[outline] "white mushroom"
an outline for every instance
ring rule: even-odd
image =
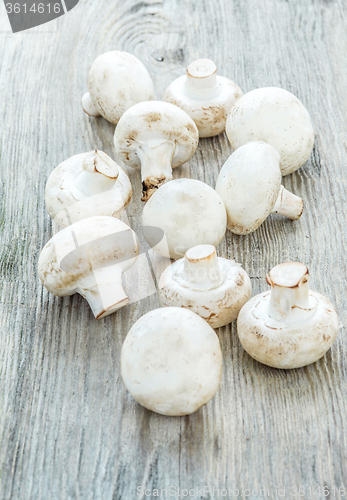
[[[313,363],[322,357],[332,345],[337,335],[339,324],[338,316],[332,304],[326,297],[309,289],[308,276],[308,270],[305,265],[297,262],[287,262],[278,265],[271,270],[267,276],[267,281],[272,289],[254,297],[244,305],[239,314],[237,324],[237,328],[240,341],[245,350],[256,360],[267,365],[278,368],[298,368]]]
[[[249,142],[235,151],[228,159],[220,171],[216,186],[216,190],[225,204],[228,219],[227,224],[228,229],[234,233],[244,235],[255,231],[271,212],[283,215],[293,220],[299,219],[303,210],[303,200],[286,190],[281,184],[281,173],[279,165],[279,153],[269,144],[262,142]]]
[[[308,160],[314,145],[314,132],[308,112],[298,98],[284,89],[273,87],[255,89],[239,99],[231,110],[226,123],[226,133],[234,150],[251,141],[265,141],[272,145],[280,154],[280,163],[282,175],[286,175],[295,171]]]
[[[217,257],[216,250],[213,245],[200,245],[192,248],[187,251],[184,258],[175,262],[164,271],[159,282],[159,293],[160,301],[163,306],[170,306],[183,307],[191,310],[203,318],[212,328],[218,328],[230,323],[235,320],[241,308],[250,297],[251,293],[251,283],[248,275],[235,261]]]
[[[101,55],[95,59],[89,71],[88,78],[88,84],[89,92],[84,95],[82,99],[82,107],[85,112],[91,116],[97,116],[101,115],[110,122],[116,124],[124,112],[133,105],[143,101],[148,101],[154,99],[154,90],[152,81],[148,72],[142,63],[134,56],[126,52],[116,51],[111,51]]]
[[[185,309],[171,307],[153,310],[141,317],[132,327],[127,335],[122,347],[121,358],[121,372],[124,383],[135,400],[147,409],[164,415],[179,416],[191,414],[210,401],[219,388],[222,371],[222,356],[219,341],[215,332],[204,320],[194,313]]]
[[[142,215],[142,225],[163,229],[165,237],[152,248],[161,255],[175,259],[183,257],[187,250],[196,245],[205,244],[218,245],[223,238],[226,230],[226,212],[223,202],[217,193],[208,185],[198,180],[182,178],[174,180],[164,185],[153,195],[145,206]],[[145,236],[148,242],[152,243],[149,238],[150,231],[146,231]]]
[[[134,168],[141,168],[143,195],[142,200],[147,201],[154,192],[164,183],[172,179],[172,170],[190,159],[197,147],[199,138],[198,131],[194,122],[183,110],[169,103],[153,101],[155,102],[144,102],[130,108],[122,117],[115,131],[114,141],[117,154],[126,164]]]
[[[65,227],[70,224],[95,215],[107,215],[119,218],[130,201],[132,194],[132,188],[129,178],[119,165],[103,152],[97,150],[76,155],[66,160],[53,170],[46,184],[45,199],[48,213],[59,225]]]
[[[214,62],[208,59],[200,59],[190,64],[187,69],[186,74],[173,81],[167,88],[164,95],[163,100],[176,105],[186,111],[196,124],[201,138],[214,136],[219,134],[224,131],[227,117],[230,110],[235,103],[243,94],[241,90],[234,82],[227,78],[216,75],[217,68]]]
[[[40,254],[38,266],[39,276],[46,289],[55,296],[68,296],[79,292],[88,302],[96,319],[102,318],[112,313],[127,304],[129,300],[123,289],[121,276],[124,271],[134,264],[137,258],[139,248],[136,235],[127,225],[118,219],[106,216],[95,216],[75,223],[58,232],[45,246]]]

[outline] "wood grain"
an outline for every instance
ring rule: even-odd
[[[309,499],[309,487],[347,487],[347,426],[346,341],[344,327],[330,352],[314,365],[294,371],[280,371],[257,364],[241,348],[234,324],[218,330],[224,356],[224,369],[221,387],[215,398],[204,408],[187,418],[168,418],[149,412],[135,403],[122,384],[119,369],[120,348],[126,334],[136,319],[159,305],[156,293],[135,302],[111,316],[96,322],[82,297],[54,298],[38,282],[37,261],[40,250],[52,234],[52,223],[44,207],[44,185],[52,168],[71,155],[98,147],[113,156],[113,126],[101,118],[91,119],[82,112],[79,99],[85,91],[88,67],[96,56],[111,49],[127,50],[142,60],[153,77],[159,99],[169,82],[183,73],[187,64],[200,56],[214,59],[221,74],[235,80],[245,92],[261,86],[280,86],[296,94],[310,111],[317,136],[314,151],[305,167],[284,179],[284,185],[305,200],[305,211],[299,223],[272,216],[255,233],[241,238],[228,232],[219,249],[219,255],[236,258],[251,275],[254,295],[267,287],[264,273],[274,265],[288,259],[301,261],[309,265],[312,287],[331,298],[340,315],[342,325],[346,325],[347,177],[346,160],[347,138],[347,9],[344,0],[162,0],[99,0],[82,0],[73,11],[52,23],[15,35],[11,34],[3,3],[0,7],[0,166],[1,191],[0,206],[0,312],[0,496],[2,500],[110,499],[135,500],[138,485],[151,489],[209,487],[238,489],[244,498],[261,498],[260,489],[267,488],[263,495],[276,499],[276,488],[286,488],[285,498],[299,498],[291,488],[303,486]],[[224,134],[215,138],[201,140],[198,150],[190,162],[174,171],[174,177],[195,177],[214,187],[220,168],[232,150]],[[126,214],[134,230],[139,229],[141,210],[139,172],[129,171],[135,194]],[[153,284],[153,272],[138,273],[139,295]],[[337,492],[330,491],[330,498],[341,498]],[[193,498],[213,498],[207,493]]]

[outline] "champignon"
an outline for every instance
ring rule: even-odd
[[[121,278],[122,272],[134,264],[137,258],[139,248],[136,235],[126,224],[118,219],[107,216],[94,216],[75,223],[58,232],[45,246],[40,254],[38,266],[39,276],[46,289],[55,296],[68,296],[79,292],[88,302],[97,320],[114,312],[128,303],[129,299],[123,290]]]
[[[226,133],[234,150],[251,141],[265,141],[272,145],[280,154],[280,168],[283,176],[294,172],[308,160],[314,145],[314,132],[308,112],[298,98],[284,89],[273,87],[267,87],[254,90],[245,94],[236,103],[231,110],[226,123]]]
[[[219,341],[215,332],[204,320],[194,313],[185,309],[172,307],[153,310],[141,317],[132,327],[127,335],[122,347],[121,356],[121,372],[124,384],[136,401],[149,410],[168,416],[179,416],[191,414],[210,401],[219,388],[222,371],[222,356]]]
[[[338,316],[332,304],[326,297],[309,289],[308,270],[304,264],[296,262],[287,262],[275,266],[267,275],[267,282],[272,287],[271,291],[264,292],[254,297],[244,305],[239,314],[237,324],[237,329],[240,341],[245,350],[256,360],[267,365],[278,368],[299,368],[313,363],[322,357],[332,345],[337,335],[339,324]]]
[[[240,88],[234,82],[227,78],[216,75],[217,68],[214,62],[208,59],[200,59],[191,63],[186,70],[186,75],[180,77],[173,81],[167,88],[164,94],[163,100],[176,105],[186,111],[196,124],[201,138],[214,136],[219,134],[224,131],[227,117],[230,110],[235,103],[243,94]]]
[[[130,201],[132,194],[132,187],[128,177],[121,167],[102,151],[97,150],[76,155],[66,160],[53,170],[46,184],[45,199],[48,213],[59,225],[65,227],[70,224],[95,215],[107,215],[119,218]]]
[[[152,196],[143,209],[142,218],[142,225],[162,229],[164,233],[164,238],[152,248],[161,255],[175,259],[183,257],[187,250],[196,245],[203,244],[209,244],[217,246],[223,238],[226,230],[226,212],[223,202],[217,193],[208,185],[198,180],[182,178],[174,180],[164,185]],[[150,244],[150,231],[145,231],[145,237]]]
[[[299,219],[303,210],[303,200],[286,190],[281,184],[281,173],[279,165],[279,154],[270,144],[255,141],[246,144],[238,149],[231,155],[223,166],[217,179],[216,190],[225,204],[228,219],[227,224],[228,229],[236,234],[243,235],[253,232],[260,226],[270,213],[276,213],[287,217],[293,220]]]
[[[95,59],[89,71],[88,78],[88,84],[89,92],[84,95],[82,99],[82,107],[85,112],[91,116],[97,116],[101,115],[110,122],[116,124],[124,112],[129,108],[135,104],[144,101],[151,101],[154,97],[154,90],[152,80],[148,72],[142,63],[134,56],[126,52],[116,51],[111,51],[101,55]]]
[[[199,245],[189,249],[183,258],[175,262],[164,271],[159,282],[159,293],[160,301],[163,306],[171,306],[187,308],[202,317],[212,328],[218,328],[230,323],[235,320],[241,308],[251,295],[251,283],[248,275],[236,261],[218,257],[214,245]]]
[[[130,108],[122,117],[115,131],[114,141],[117,154],[123,162],[134,168],[141,168],[141,172],[143,191],[142,201],[147,201],[156,190],[164,183],[172,179],[172,169],[181,165],[193,155],[197,147],[199,138],[197,127],[191,118],[181,109],[169,103],[152,101],[154,102],[144,102]]]

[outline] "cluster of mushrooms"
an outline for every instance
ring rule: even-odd
[[[159,281],[159,296],[162,307],[144,314],[131,328],[122,346],[121,371],[124,383],[134,398],[144,407],[164,415],[187,415],[197,410],[214,396],[220,384],[222,369],[222,355],[218,337],[213,329],[226,325],[238,318],[237,331],[242,346],[256,360],[272,367],[285,369],[305,366],[316,361],[325,354],[335,340],[339,326],[338,315],[329,299],[309,289],[307,266],[297,262],[287,262],[275,266],[266,277],[271,289],[251,298],[251,281],[245,270],[234,261],[217,256],[216,249],[227,229],[238,235],[246,235],[256,230],[272,212],[297,220],[303,212],[303,201],[281,185],[281,177],[295,171],[307,161],[314,145],[314,132],[308,112],[300,101],[288,91],[273,87],[257,89],[244,94],[234,82],[216,74],[216,64],[205,58],[189,64],[185,75],[172,82],[166,90],[162,101],[155,101],[152,80],[142,63],[134,56],[125,52],[113,51],[102,55],[93,62],[88,75],[88,92],[82,98],[82,108],[90,116],[101,116],[115,124],[114,144],[117,157],[128,166],[140,169],[142,181],[143,228],[160,228],[164,237],[153,243],[150,230],[143,233],[157,254],[176,260],[163,273]],[[72,156],[54,169],[47,182],[45,199],[48,212],[61,229],[44,247],[39,258],[39,276],[44,286],[54,295],[63,296],[79,293],[87,300],[96,318],[102,318],[125,306],[130,301],[122,286],[122,273],[136,262],[139,251],[138,238],[134,231],[120,219],[132,196],[132,184],[121,166],[102,151],[96,150]],[[225,130],[234,151],[221,169],[215,189],[198,180],[183,178],[172,181],[172,170],[190,159],[198,147],[199,138],[216,136]]]

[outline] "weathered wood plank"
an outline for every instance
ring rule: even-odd
[[[346,376],[346,344],[344,328],[328,356],[314,365],[299,370],[283,372],[257,364],[241,349],[234,324],[218,330],[224,355],[223,383],[214,400],[196,414],[182,418],[166,418],[149,412],[135,403],[122,385],[119,370],[119,358],[122,342],[131,325],[145,312],[160,305],[155,293],[96,323],[84,299],[76,296],[62,299],[52,297],[39,285],[36,268],[39,251],[52,234],[52,224],[44,208],[44,185],[51,170],[66,157],[97,147],[114,157],[113,126],[102,119],[89,119],[81,110],[80,97],[85,90],[88,67],[97,54],[113,49],[127,50],[141,59],[152,74],[159,99],[168,83],[183,73],[185,66],[197,57],[210,57],[217,63],[220,73],[235,80],[245,92],[260,86],[282,86],[300,97],[311,114],[317,135],[313,156],[303,168],[285,179],[283,184],[305,200],[305,213],[297,224],[272,216],[253,234],[240,238],[228,232],[219,249],[220,255],[234,257],[250,273],[254,294],[266,288],[265,272],[276,263],[289,259],[308,263],[313,287],[330,297],[346,325],[347,176],[346,159],[347,99],[345,89],[347,74],[346,6],[340,0],[249,0],[187,1],[181,0],[115,1],[111,2],[86,0],[58,21],[25,33],[10,35],[4,7],[0,5],[0,110],[1,114],[0,285],[0,499],[135,499],[137,486],[156,488],[231,487],[239,490],[268,488],[270,497],[275,497],[276,489],[286,487],[286,498],[292,498],[290,487],[309,486],[347,487]],[[214,186],[221,166],[232,150],[224,134],[216,138],[201,140],[199,149],[189,163],[174,171],[174,177],[194,177]],[[141,211],[139,174],[129,171],[135,194],[126,215],[135,231],[139,227]],[[138,277],[141,294],[151,283],[151,273]]]

